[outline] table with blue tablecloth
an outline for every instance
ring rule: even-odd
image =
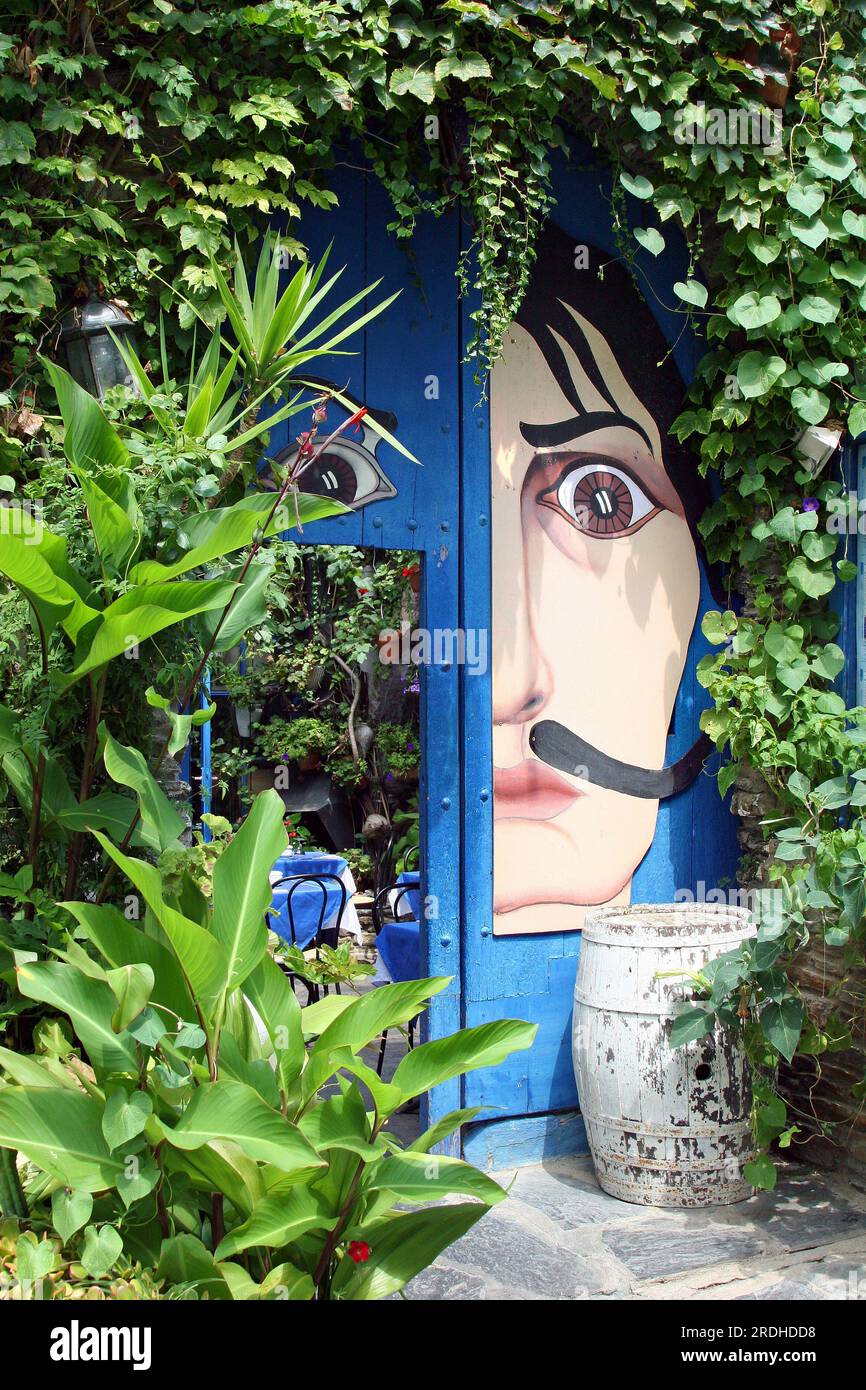
[[[377,936],[376,943],[379,961],[376,983],[396,982],[419,979],[420,973],[420,922],[415,918],[399,918],[394,921],[385,924]]]
[[[361,941],[361,928],[354,905],[351,900],[357,889],[346,860],[342,856],[317,853],[281,855],[270,874],[273,889],[272,912],[269,916],[269,927],[289,944],[293,940],[292,923],[295,944],[302,949],[308,947],[314,939],[320,924],[325,928],[335,926],[342,896],[338,884],[331,879],[323,879],[322,883],[306,882],[293,887],[292,880],[308,876],[332,875],[341,880],[345,888],[346,904],[340,926]],[[289,891],[291,895],[291,924],[289,912]],[[323,890],[326,902],[322,912]]]
[[[421,903],[420,872],[416,870],[401,872],[396,881],[396,885],[388,895],[389,904],[395,917],[410,917],[420,921],[421,914]],[[404,889],[409,891],[400,891]]]

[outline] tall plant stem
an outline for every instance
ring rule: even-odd
[[[0,1151],[0,1213],[5,1217],[13,1217],[24,1220],[29,1214],[26,1200],[18,1174],[15,1151],[3,1147]]]
[[[261,527],[261,537],[251,543],[231,597],[222,612],[218,622],[185,693],[179,704],[180,711],[189,705],[198,687],[199,682],[212,654],[220,633],[228,617],[252,563],[262,546],[269,527],[290,491],[294,489],[300,476],[338,437],[362,418],[367,412],[365,406],[340,424],[316,449],[312,450],[296,473],[289,476],[278,491],[274,503]],[[97,904],[101,904],[104,900],[112,879],[115,867],[112,862],[108,868],[96,897]],[[140,819],[140,811],[136,811],[120,846],[120,851],[125,854]],[[151,770],[155,776],[167,755],[170,738],[170,733],[166,738]]]
[[[32,886],[36,885],[39,852],[41,836],[41,813],[46,763],[44,752],[40,745],[32,787],[32,798],[28,848],[28,862],[32,869]],[[42,676],[47,680],[48,674],[48,657],[46,633],[40,615],[32,603],[31,608],[37,629],[40,643]],[[25,919],[32,921],[35,914],[35,908],[32,901],[28,901],[25,908]]]
[[[87,735],[79,791],[79,804],[83,804],[88,798],[96,768],[97,733],[108,673],[106,669],[96,683],[90,677],[90,708]],[[84,843],[85,832],[79,830],[73,837],[69,853],[64,891],[64,899],[69,900],[74,898],[77,889],[80,861]]]

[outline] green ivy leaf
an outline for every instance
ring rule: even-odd
[[[673,287],[675,292],[681,299],[690,304],[702,308],[707,304],[708,294],[706,287],[696,280],[691,279],[685,282],[677,281]]]
[[[654,228],[636,228],[634,234],[637,241],[654,256],[658,256],[665,248],[665,240],[658,230]]]
[[[814,388],[808,388],[798,387],[792,392],[791,399],[792,406],[797,414],[808,423],[817,424],[824,420],[830,408],[830,401],[826,395]]]
[[[654,190],[653,184],[645,177],[641,175],[632,175],[626,169],[621,169],[619,175],[620,181],[627,191],[638,199],[645,200],[651,197]]]
[[[771,1001],[761,1010],[760,1018],[762,1033],[769,1043],[790,1063],[802,1030],[804,1008],[801,1000],[789,997],[779,1002]]]
[[[822,188],[816,184],[806,184],[796,183],[789,188],[786,194],[786,200],[793,209],[807,218],[812,218],[825,202],[825,194]]]
[[[849,414],[847,423],[850,434],[855,438],[866,431],[866,403],[858,403],[852,409]]]
[[[743,395],[746,399],[764,396],[786,371],[786,364],[782,358],[775,355],[766,355],[758,351],[752,351],[745,354],[739,361],[736,374],[738,384]]]
[[[820,598],[831,591],[834,586],[834,579],[832,573],[827,570],[815,570],[804,557],[798,556],[786,570],[786,576],[796,589],[814,599]]]
[[[772,1191],[776,1184],[777,1172],[776,1167],[768,1154],[760,1154],[754,1159],[749,1161],[743,1168],[743,1177],[752,1186],[762,1190]]]
[[[96,1225],[90,1225],[86,1228],[84,1245],[80,1259],[87,1273],[94,1279],[100,1279],[113,1267],[123,1250],[123,1242],[117,1230],[112,1225],[104,1225],[98,1229]]]
[[[840,303],[838,298],[825,295],[807,295],[798,303],[797,307],[801,315],[809,321],[818,324],[825,325],[834,321],[839,313]]]
[[[756,291],[748,291],[739,297],[726,311],[728,318],[740,327],[747,329],[756,329],[765,327],[776,320],[781,313],[781,304],[774,294],[761,295]]]
[[[651,132],[657,129],[661,125],[662,119],[661,113],[655,110],[642,107],[633,104],[630,108],[631,115],[635,121],[644,131]]]

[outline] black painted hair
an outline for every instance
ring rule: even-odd
[[[615,411],[619,412],[596,364],[586,338],[565,305],[569,305],[604,336],[626,381],[656,422],[662,442],[664,467],[682,502],[685,516],[715,596],[723,596],[717,567],[708,565],[697,523],[712,498],[707,481],[699,473],[695,456],[669,433],[672,422],[682,410],[685,386],[661,330],[627,269],[595,247],[570,235],[550,222],[539,239],[538,252],[527,293],[515,319],[534,339],[567,401],[584,420],[588,413],[579,398],[557,335],[571,346],[590,382]],[[522,433],[529,443],[550,446],[568,441],[567,425],[560,438],[551,438],[551,431],[535,421],[523,423]],[[576,248],[586,246],[589,267],[576,268]],[[645,431],[630,421],[641,435]]]

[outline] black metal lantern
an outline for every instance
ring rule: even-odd
[[[124,361],[115,339],[128,342],[134,347],[134,321],[116,304],[92,295],[81,305],[75,307],[63,318],[59,342],[66,359],[67,369],[76,382],[101,401],[112,386],[124,385],[140,395],[137,384]]]

